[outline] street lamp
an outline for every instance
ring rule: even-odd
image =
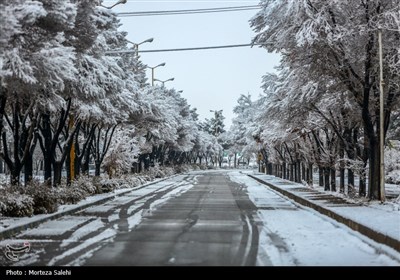
[[[119,0],[119,1],[112,5],[113,6],[108,7],[101,4],[99,5],[102,7],[107,9],[111,9],[116,6],[120,4],[126,4],[127,2],[127,0]]]
[[[135,56],[138,57],[139,47],[141,45],[145,43],[149,43],[153,42],[154,38],[150,38],[148,39],[143,41],[139,43],[135,43],[129,40],[125,39],[126,42],[127,40],[127,42],[132,44],[134,48],[135,52]]]
[[[158,65],[153,67],[147,66],[146,67],[150,69],[151,69],[152,73],[152,86],[154,86],[154,80],[155,82],[154,75],[154,69],[158,67],[161,67],[166,65],[166,63],[162,63]]]
[[[162,83],[162,87],[164,87],[165,83],[169,81],[174,81],[174,78],[169,78],[171,79],[164,80],[154,79],[154,81],[157,81]]]

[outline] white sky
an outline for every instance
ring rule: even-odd
[[[164,84],[177,90],[183,90],[182,96],[186,98],[191,106],[197,108],[201,119],[210,118],[214,115],[209,111],[223,109],[223,114],[226,118],[225,123],[228,129],[234,116],[232,111],[240,94],[250,93],[255,99],[261,92],[261,78],[265,73],[274,71],[273,67],[279,63],[279,56],[275,54],[268,54],[266,50],[258,48],[243,47],[241,48],[204,50],[196,51],[152,53],[141,53],[142,62],[152,67],[166,61],[166,66],[155,69],[155,78],[165,80],[174,77],[175,81]],[[122,28],[120,29],[128,32],[127,38],[135,43],[139,43],[153,36],[154,42],[140,45],[140,50],[211,46],[241,44],[249,43],[254,35],[248,23],[249,19],[256,14],[257,10],[244,11],[220,13],[180,15],[134,17],[121,17]],[[145,1],[128,0],[125,5],[118,5],[112,9],[116,12],[127,12],[196,9],[252,5],[258,4],[258,1]],[[103,1],[104,5],[112,5],[115,1]],[[150,82],[151,76],[150,70],[148,76]]]

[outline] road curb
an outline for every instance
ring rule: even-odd
[[[376,231],[364,225],[352,220],[321,206],[294,194],[293,193],[280,188],[257,177],[247,173],[248,176],[262,184],[266,185],[272,189],[278,192],[300,204],[313,209],[324,215],[325,215],[333,219],[370,238],[375,241],[386,245],[400,252],[400,241],[393,238],[382,233]]]
[[[40,219],[33,221],[25,223],[27,224],[20,225],[13,227],[8,228],[0,232],[0,241],[12,237],[21,232],[28,229],[36,227],[41,224],[48,221],[54,220],[63,216],[72,214],[82,210],[89,207],[102,204],[106,202],[115,198],[144,187],[158,183],[169,179],[182,174],[176,174],[171,176],[150,182],[131,189],[128,189],[119,193],[112,193],[108,196],[98,200],[74,207],[74,208],[59,212],[54,213]]]

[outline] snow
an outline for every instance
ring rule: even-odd
[[[141,200],[137,201],[138,202],[134,205],[130,206],[127,212],[128,215],[130,215],[134,212],[139,208],[142,207],[146,200],[145,199]]]
[[[60,247],[64,247],[68,245],[73,242],[76,242],[80,240],[87,235],[98,230],[103,227],[104,227],[104,224],[99,217],[89,223],[81,227],[80,227],[76,230],[74,232],[68,239],[64,239],[61,244]]]
[[[262,224],[260,228],[259,247],[257,265],[270,265],[287,266],[291,265],[314,266],[326,265],[331,266],[349,266],[360,265],[383,266],[400,266],[400,253],[384,245],[379,244],[339,223],[307,207],[303,207],[245,175],[238,172],[229,172],[230,180],[247,187],[248,196],[258,208],[257,215]],[[334,208],[333,210],[339,209],[341,214],[347,213],[355,219],[364,212],[371,218],[368,220],[358,221],[370,226],[382,218],[384,222],[378,223],[382,231],[389,232],[397,232],[395,219],[390,222],[384,217],[387,213],[390,217],[390,212],[384,212],[380,209],[365,207],[353,207],[349,212],[349,207]],[[281,179],[263,175],[257,175],[269,182],[289,190],[300,186],[290,182],[286,184]]]
[[[82,250],[90,246],[98,243],[112,238],[116,235],[116,231],[113,229],[109,228],[94,237],[90,238],[84,242],[77,246],[64,252],[64,253],[60,255],[55,257],[49,261],[48,265],[51,266],[55,265],[57,262],[65,258]]]
[[[262,175],[258,174],[257,177],[268,182],[295,194],[314,203],[322,206],[345,217],[365,225],[374,230],[389,236],[395,239],[400,239],[400,213],[399,208],[391,203],[382,204],[378,202],[363,203],[362,206],[354,207],[343,207],[332,204],[324,200],[312,200],[308,194],[304,192],[296,191],[297,188],[302,187],[305,185],[298,184],[268,175]],[[324,194],[334,194],[330,192],[321,192]],[[318,191],[318,189],[309,189],[312,190]]]
[[[136,213],[128,218],[128,222],[129,230],[131,230],[135,227],[141,222],[143,214],[143,210],[141,210]]]
[[[46,222],[40,225],[36,228],[25,232],[20,237],[29,236],[52,236],[61,235],[68,231],[74,230],[77,227],[88,220],[90,218],[86,217],[66,216],[60,219]]]
[[[179,186],[175,188],[171,191],[164,195],[159,199],[150,204],[149,211],[151,211],[157,208],[168,200],[173,197],[178,196],[187,191],[195,185],[186,182],[182,182],[177,185]],[[193,181],[195,182],[196,180],[194,177]]]
[[[118,213],[115,213],[111,215],[108,217],[108,222],[112,222],[116,221],[120,219],[120,217]]]
[[[33,223],[41,221],[46,219],[50,219],[63,213],[76,209],[87,206],[100,201],[104,199],[108,199],[116,196],[124,194],[128,194],[134,191],[140,192],[144,192],[148,194],[150,191],[146,188],[152,188],[152,185],[158,183],[166,183],[162,182],[166,179],[161,179],[139,186],[135,188],[130,188],[116,189],[111,193],[107,193],[90,196],[80,201],[76,204],[70,205],[61,205],[55,213],[49,214],[41,214],[30,217],[17,218],[5,217],[0,217],[0,234],[6,230],[15,229],[21,226],[24,226],[29,223]],[[105,213],[105,209],[100,206],[98,210]],[[143,189],[136,190],[141,187]]]
[[[390,265],[400,265],[399,260],[394,260],[385,255],[377,253],[379,257],[377,260],[375,249],[355,236],[350,234],[348,230],[336,227],[333,223],[329,222],[313,213],[305,211],[275,211],[261,210],[257,212],[264,224],[261,233],[260,249],[265,250],[267,255],[275,251],[271,247],[280,250],[270,257],[273,265],[303,265],[307,266],[330,265],[341,265],[351,266],[368,264],[369,265],[385,266]],[[276,246],[276,242],[275,238],[279,238],[282,246]],[[282,250],[284,257],[280,258]],[[269,229],[274,229],[273,233]],[[324,239],[320,238],[324,235]]]

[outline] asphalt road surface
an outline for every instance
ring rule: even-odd
[[[206,171],[177,176],[171,179],[133,191],[104,204],[88,208],[69,216],[62,217],[21,233],[15,239],[2,241],[0,246],[11,243],[31,242],[31,251],[20,256],[20,261],[8,264],[23,266],[28,265],[74,265],[97,266],[134,266],[138,265],[165,266],[169,265],[234,266],[272,265],[276,263],[273,258],[277,255],[281,258],[291,258],[292,261],[285,263],[294,265],[305,263],[288,254],[290,241],[279,235],[279,229],[269,228],[267,234],[275,253],[270,255],[265,248],[260,252],[260,235],[264,226],[259,214],[260,208],[250,200],[246,185],[231,181],[227,171]],[[277,208],[263,207],[263,211],[273,211],[277,215],[297,215],[307,217],[306,210],[260,186],[260,191],[269,193],[262,204],[281,205]],[[318,218],[330,227],[329,232],[342,239],[339,234],[348,234],[343,229],[334,227],[329,220]],[[367,261],[381,258],[381,251],[363,249],[366,256],[363,260]],[[342,248],[347,252],[355,252],[352,243]],[[322,227],[319,239],[325,240]],[[297,222],[304,224],[303,219]]]

